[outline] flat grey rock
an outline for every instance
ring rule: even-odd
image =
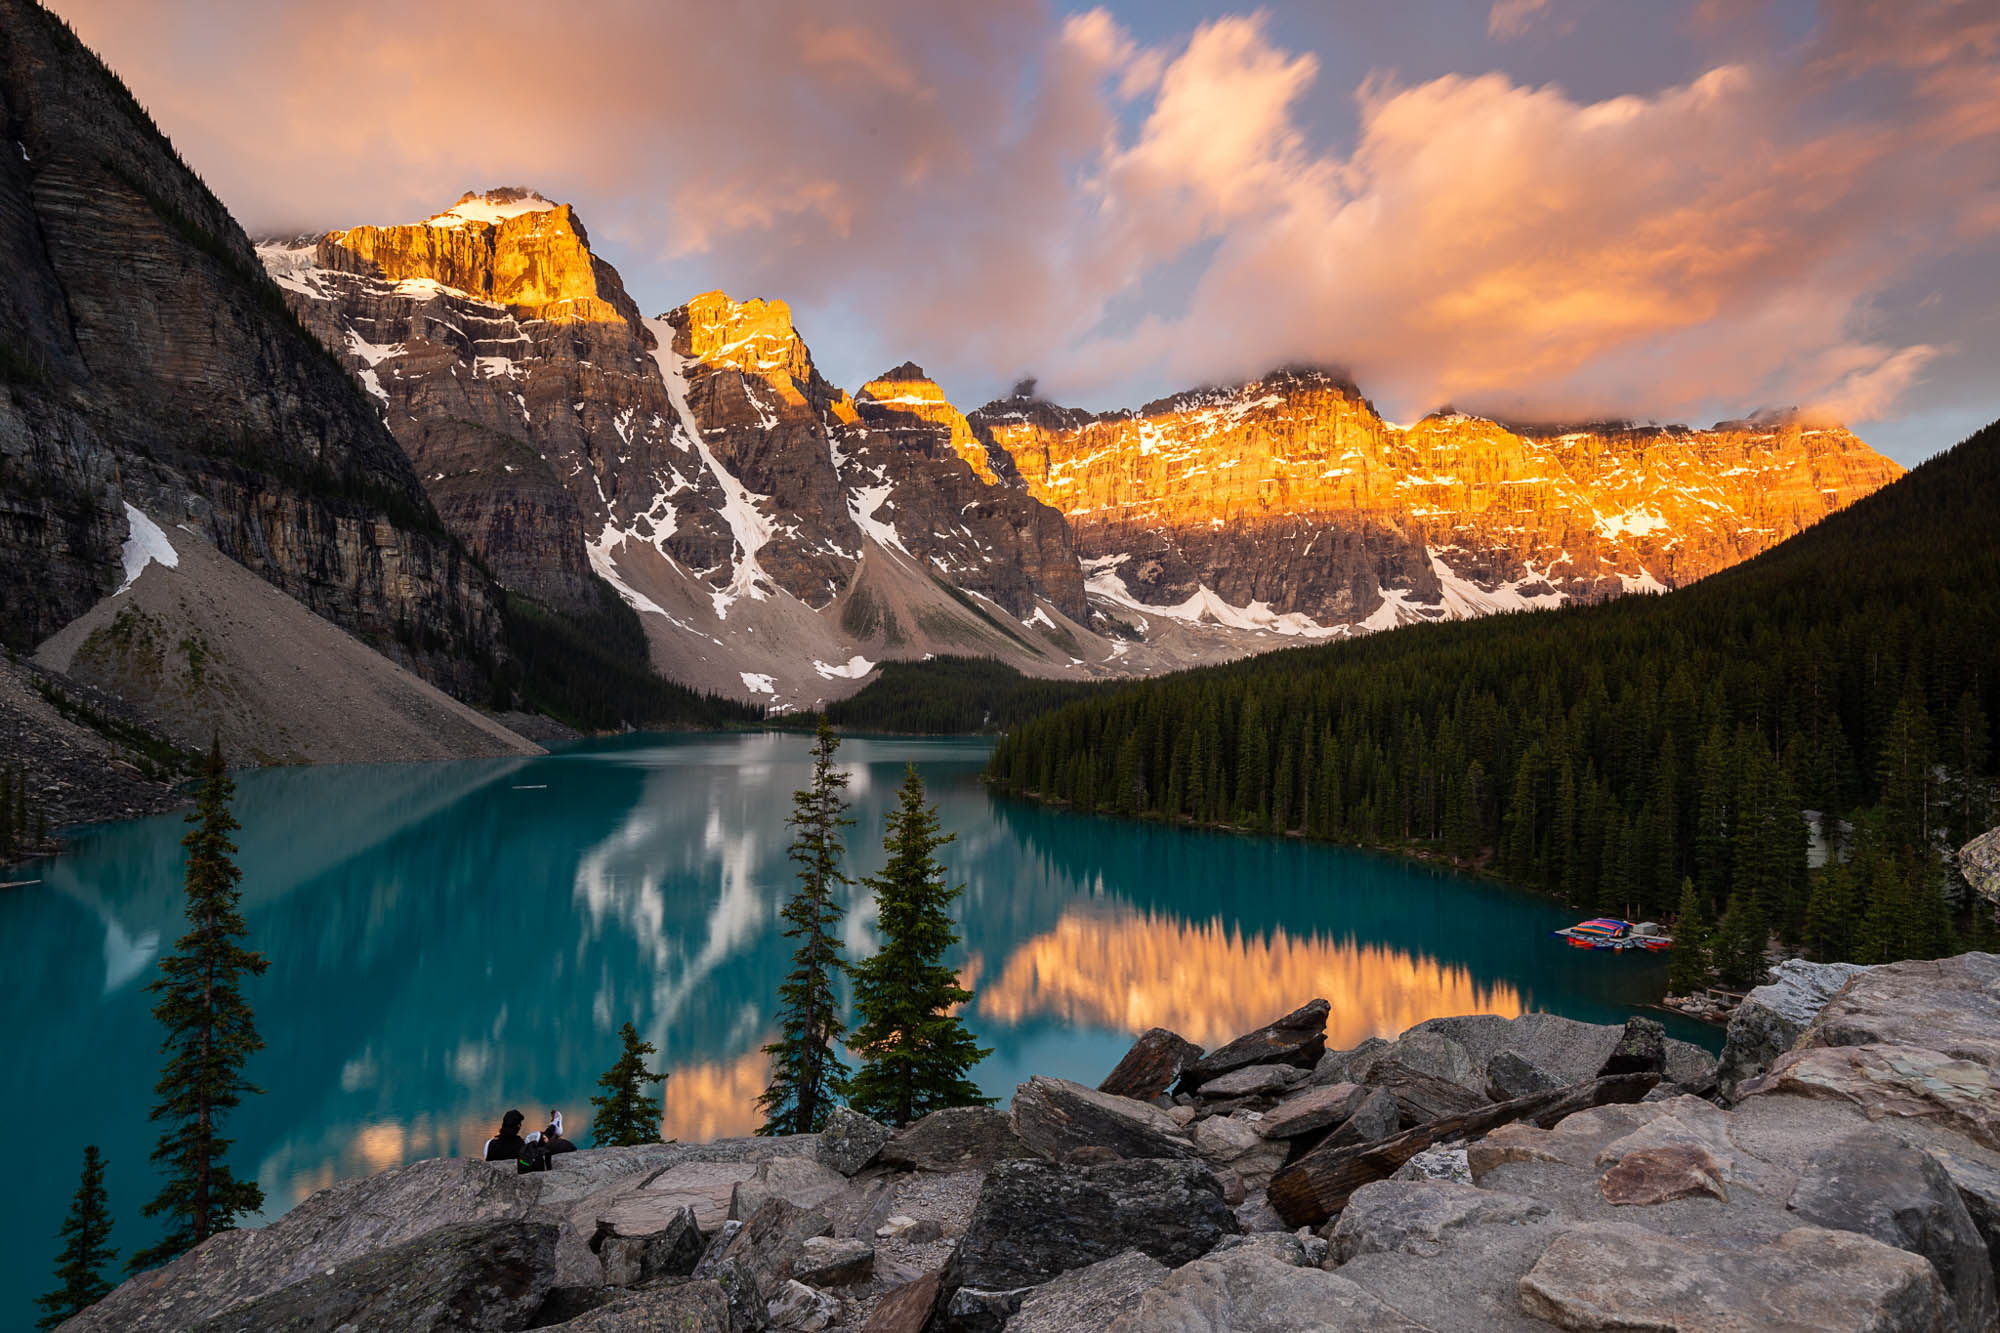
[[[1876,1045],[1905,1045],[1934,1051],[1993,1069],[2000,1066],[2000,955],[1968,953],[1949,958],[1900,962],[1870,968],[1828,1001],[1800,1041],[1800,1046],[1835,1047]]]
[[[800,1157],[775,1159],[759,1164],[748,1179],[736,1182],[732,1188],[728,1214],[730,1220],[746,1221],[772,1198],[780,1198],[801,1208],[816,1208],[845,1191],[848,1186],[847,1177],[813,1157]]]
[[[984,1170],[999,1161],[1031,1157],[1036,1155],[1016,1131],[1009,1113],[994,1107],[947,1108],[931,1113],[898,1132],[877,1154],[877,1163],[899,1169],[938,1172]]]
[[[1279,1094],[1305,1081],[1309,1072],[1295,1065],[1248,1065],[1215,1077],[1202,1084],[1198,1095],[1207,1100]]]
[[[730,1333],[729,1302],[721,1287],[710,1281],[690,1281],[622,1295],[590,1311],[548,1328],[566,1333]]]
[[[1157,1107],[1130,1099],[1106,1094],[1069,1081],[1036,1075],[1018,1087],[1013,1100],[1014,1128],[1023,1142],[1048,1160],[1059,1161],[1075,1148],[1104,1147],[1128,1160],[1155,1158],[1191,1158],[1199,1155],[1186,1129]]]
[[[1431,1333],[1421,1325],[1407,1319],[1361,1286],[1336,1273],[1293,1266],[1257,1247],[1244,1247],[1182,1266],[1142,1295],[1136,1307],[1109,1323],[1107,1333]]]
[[[1435,1257],[1462,1232],[1474,1227],[1530,1224],[1548,1219],[1553,1213],[1549,1206],[1532,1198],[1451,1182],[1386,1180],[1366,1184],[1356,1191],[1340,1214],[1329,1237],[1333,1261],[1341,1264],[1361,1254],[1395,1252]]]
[[[1953,1328],[1963,1333],[1978,1333],[2000,1323],[1991,1258],[1985,1242],[1947,1172],[1935,1159],[1882,1129],[1872,1127],[1825,1147],[1817,1154],[1791,1194],[1790,1206],[1805,1222],[1858,1233],[1925,1257],[1936,1271],[1954,1308]]]
[[[1853,978],[1869,970],[1864,966],[1845,963],[1815,963],[1800,959],[1787,959],[1773,967],[1769,982],[1750,991],[1731,1016],[1716,1075],[1723,1097],[1734,1101],[1743,1082],[1766,1071],[1774,1061],[1796,1043],[1831,998]]]
[[[394,1329],[402,1333],[469,1333],[474,1330],[508,1330],[525,1328],[554,1284],[556,1225],[548,1223],[500,1221],[456,1224],[434,1230],[413,1241],[351,1261],[194,1325],[195,1333],[331,1333],[339,1329]]]
[[[1143,1294],[1166,1278],[1171,1270],[1144,1253],[1132,1250],[1106,1260],[1070,1271],[1037,1288],[1021,1302],[1018,1309],[1006,1325],[1007,1333],[1095,1333],[1135,1306]]]
[[[1628,1223],[1578,1223],[1560,1232],[1520,1283],[1523,1312],[1566,1328],[1702,1329],[1722,1333],[1928,1333],[1943,1326],[1949,1312],[1943,1289],[1929,1263],[1918,1256],[1850,1232],[1801,1226],[1762,1246],[1724,1245],[1681,1240]]]

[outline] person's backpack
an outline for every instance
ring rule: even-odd
[[[538,1137],[525,1143],[517,1161],[517,1174],[549,1170],[552,1166],[550,1147],[546,1141]]]

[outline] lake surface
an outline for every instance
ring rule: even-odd
[[[477,1153],[506,1108],[564,1110],[571,1137],[588,1146],[588,1095],[618,1052],[617,1028],[633,1020],[669,1071],[665,1135],[690,1140],[750,1131],[787,950],[777,913],[792,885],[783,817],[810,770],[803,736],[624,737],[530,759],[252,771],[238,776],[245,918],[271,970],[248,987],[267,1046],[247,1072],[264,1089],[232,1120],[234,1167],[259,1178],[273,1214],[332,1182],[427,1156]],[[1547,1011],[1617,1022],[1664,990],[1663,959],[1572,951],[1546,934],[1580,913],[1465,876],[1344,848],[1127,823],[994,799],[977,781],[988,747],[980,741],[850,739],[839,754],[854,778],[850,869],[857,876],[880,868],[882,824],[907,761],[919,764],[954,842],[943,854],[958,881],[971,1026],[994,1051],[976,1076],[1002,1102],[1032,1072],[1098,1082],[1138,1029],[1161,1024],[1211,1047],[1321,994],[1332,1003],[1329,1044],[1341,1048],[1442,1013]],[[49,1287],[54,1241],[87,1142],[103,1148],[121,1255],[156,1239],[138,1208],[157,1188],[146,1161],[159,1037],[145,986],[183,928],[179,816],[84,829],[71,855],[1,875],[44,882],[0,892],[0,1093],[13,1124],[11,1232],[0,1259],[0,1328],[26,1323],[30,1297]],[[853,957],[876,947],[872,905],[857,883],[843,934]],[[1674,1034],[1716,1045],[1715,1030],[1669,1018]]]

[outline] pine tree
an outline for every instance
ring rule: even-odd
[[[845,1084],[848,1071],[833,1049],[845,1030],[834,1001],[833,980],[845,969],[836,932],[843,910],[834,893],[850,882],[838,867],[842,851],[840,830],[854,822],[844,817],[847,776],[832,765],[838,741],[822,717],[813,746],[814,771],[811,785],[794,793],[789,825],[795,830],[789,856],[798,868],[799,887],[781,914],[789,924],[784,937],[796,941],[792,968],[781,988],[780,1039],[763,1048],[773,1059],[771,1082],[757,1103],[767,1116],[758,1133],[768,1135],[819,1132]]]
[[[222,1136],[223,1122],[245,1094],[262,1092],[242,1077],[244,1061],[263,1046],[240,988],[243,977],[263,975],[269,960],[238,942],[246,935],[230,833],[239,827],[229,811],[233,788],[218,742],[211,747],[195,809],[188,816],[186,888],[188,931],[160,964],[161,976],[148,988],[160,997],[153,1012],[167,1032],[161,1048],[168,1060],[155,1089],[160,1098],[150,1117],[167,1125],[150,1157],[170,1173],[159,1194],[142,1209],[146,1216],[169,1218],[167,1237],[130,1260],[131,1271],[159,1266],[263,1207],[263,1193],[254,1180],[238,1180],[223,1160],[232,1141]]]
[[[1668,992],[1678,995],[1689,995],[1706,983],[1709,972],[1709,934],[1703,915],[1700,898],[1691,879],[1683,878],[1669,959]]]
[[[621,1029],[622,1055],[598,1081],[607,1093],[591,1098],[593,1147],[632,1146],[659,1142],[663,1100],[645,1096],[646,1085],[667,1080],[667,1073],[646,1070],[644,1057],[658,1053],[653,1043],[641,1041],[632,1022],[627,1021]]]
[[[967,1075],[991,1051],[979,1046],[953,1011],[973,998],[943,959],[957,941],[957,929],[948,909],[963,889],[949,884],[946,870],[935,854],[956,835],[940,833],[935,807],[925,805],[923,783],[914,766],[909,767],[883,843],[890,857],[882,873],[863,882],[876,893],[883,948],[853,968],[858,1022],[853,1043],[862,1063],[848,1090],[853,1107],[898,1128],[938,1108],[990,1104]]]
[[[104,1163],[96,1144],[85,1147],[80,1184],[57,1237],[63,1242],[54,1273],[60,1285],[34,1302],[44,1313],[35,1327],[51,1330],[109,1293],[113,1286],[100,1273],[116,1256],[108,1241],[112,1225],[103,1181]]]

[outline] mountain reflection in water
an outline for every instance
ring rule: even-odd
[[[246,1071],[264,1089],[230,1121],[238,1170],[254,1171],[274,1210],[329,1184],[427,1155],[476,1153],[509,1106],[535,1117],[559,1106],[576,1141],[589,1143],[589,1100],[628,1020],[661,1049],[652,1067],[670,1070],[663,1132],[686,1141],[750,1131],[789,951],[778,912],[793,886],[784,815],[811,771],[803,736],[631,737],[582,745],[540,758],[425,765],[266,770],[239,774],[240,863],[251,942],[273,965],[247,989],[267,1045]],[[1081,816],[996,800],[977,781],[988,747],[979,741],[850,739],[840,755],[853,780],[844,943],[854,958],[877,948],[874,905],[860,879],[882,866],[881,834],[906,762],[918,763],[954,841],[942,853],[957,883],[964,947],[954,962],[979,993],[966,1017],[992,1055],[974,1075],[1001,1102],[1033,1072],[1097,1083],[1140,1028],[1162,1024],[1210,1047],[1321,994],[1333,1005],[1329,1040],[1338,1047],[1442,1013],[1544,1009],[1613,1022],[1661,992],[1664,960],[1580,955],[1546,936],[1575,916],[1560,905],[1436,869],[1301,840],[1243,837]],[[29,1294],[43,1286],[84,1143],[103,1146],[121,1247],[155,1238],[137,1209],[156,1189],[146,1162],[159,1037],[146,988],[160,951],[181,935],[181,820],[171,816],[80,831],[72,854],[17,876],[45,882],[0,895],[0,929],[13,944],[0,984],[0,1096],[43,1117],[42,1150],[14,1164],[23,1242],[0,1251],[0,1290]],[[0,1297],[0,1327],[22,1322],[26,1294]]]

